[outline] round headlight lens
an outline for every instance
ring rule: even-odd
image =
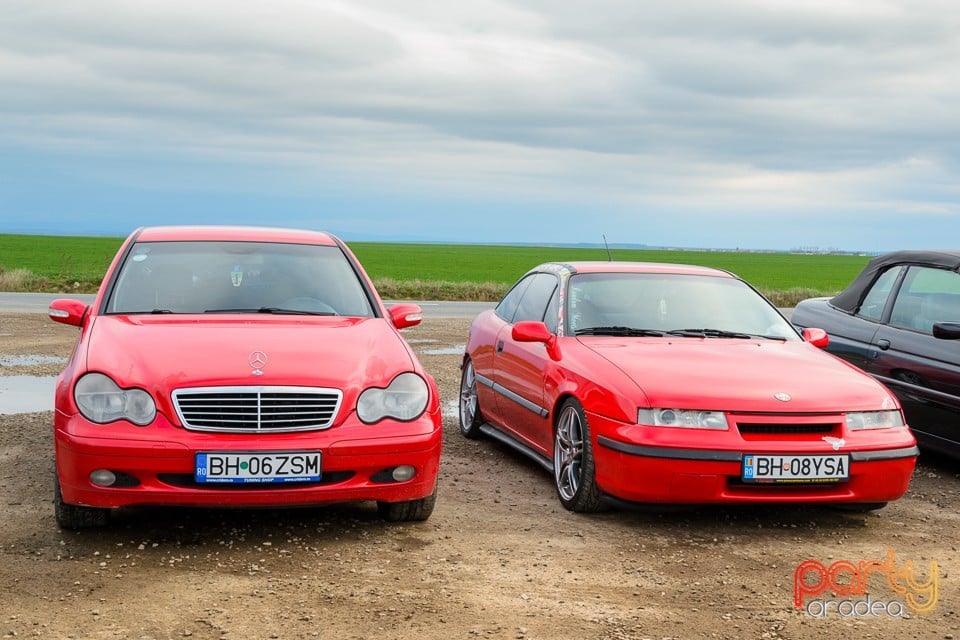
[[[429,395],[427,384],[420,376],[414,373],[409,372],[397,375],[387,388],[368,388],[360,396],[357,403],[357,412],[359,419],[366,423],[373,423],[386,418],[392,418],[403,421],[407,421],[415,419],[423,413],[427,406]]]
[[[92,422],[103,424],[119,420],[126,420],[141,426],[151,423],[156,415],[156,406],[151,395],[144,390],[136,388],[122,389],[108,376],[98,373],[89,373],[78,379],[74,389],[74,397],[81,414]]]

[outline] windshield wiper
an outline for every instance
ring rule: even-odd
[[[256,310],[259,313],[281,314],[300,315],[325,316],[329,316],[338,315],[334,312],[330,311],[312,311],[279,307],[261,307]]]
[[[788,339],[784,336],[757,334],[753,334],[715,329],[704,328],[702,329],[682,329],[667,331],[666,334],[687,337],[722,338],[747,339],[753,339],[757,338],[784,342]]]
[[[175,313],[175,312],[169,309],[165,309],[155,308],[150,311],[151,314],[171,314]]]
[[[309,311],[276,307],[258,307],[256,308],[237,308],[209,309],[204,311],[204,313],[259,313],[289,315],[333,316],[337,314],[333,312],[323,311]]]
[[[664,332],[659,330],[636,328],[624,326],[600,326],[598,327],[590,327],[579,329],[574,332],[575,336],[586,335],[603,335],[620,336],[643,337],[660,337],[664,336]]]

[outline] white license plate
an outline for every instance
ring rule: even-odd
[[[278,483],[319,481],[321,476],[321,451],[302,451],[282,452],[272,451],[270,452],[200,452],[195,455],[195,480],[199,483]]]
[[[827,482],[837,482],[849,479],[849,455],[786,455],[764,454],[748,454],[743,457],[742,480],[746,482],[771,483]]]

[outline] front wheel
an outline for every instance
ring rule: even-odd
[[[436,487],[433,493],[425,498],[400,502],[385,502],[381,501],[377,503],[378,513],[381,518],[389,522],[398,522],[421,521],[428,519],[434,509],[437,495]]]
[[[108,524],[110,513],[108,509],[80,506],[68,504],[63,501],[59,480],[55,477],[54,494],[54,510],[56,522],[61,529],[74,530],[85,528],[103,527]]]
[[[595,512],[602,509],[599,490],[595,481],[595,463],[593,455],[589,427],[584,411],[579,402],[572,398],[565,401],[561,407],[555,430],[554,457],[554,476],[558,496],[564,508],[576,512]]]
[[[481,434],[480,427],[483,421],[480,410],[477,389],[476,373],[471,360],[467,358],[463,364],[460,388],[459,411],[459,417],[460,431],[466,438],[473,439],[479,438]]]

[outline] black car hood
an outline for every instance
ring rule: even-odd
[[[956,271],[960,270],[960,251],[954,250],[935,251],[931,250],[904,250],[881,255],[871,259],[867,265],[852,283],[843,291],[830,300],[831,306],[851,314],[856,312],[864,296],[880,273],[892,266],[900,264],[919,264]]]

